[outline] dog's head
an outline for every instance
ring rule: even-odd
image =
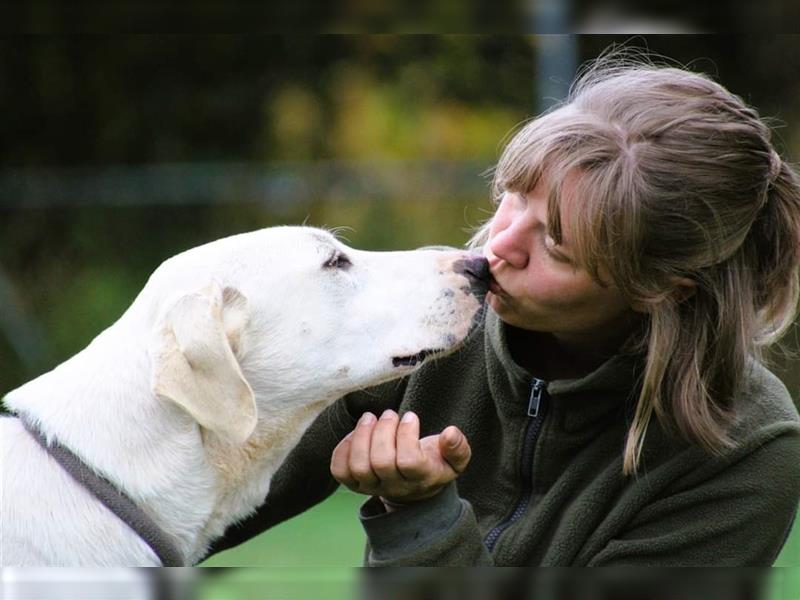
[[[143,293],[156,326],[151,350],[154,392],[181,405],[203,426],[235,442],[243,442],[252,434],[259,417],[280,418],[280,411],[322,401],[329,403],[349,392],[408,374],[430,357],[447,354],[466,338],[481,308],[488,277],[485,260],[461,251],[422,250],[405,252],[367,252],[350,249],[326,231],[305,227],[281,227],[230,237],[188,251],[165,262],[151,278]]]

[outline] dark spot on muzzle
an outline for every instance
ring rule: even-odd
[[[470,293],[482,301],[488,290],[491,277],[489,269],[489,263],[483,256],[475,255],[467,258],[455,261],[453,268],[455,272],[465,276],[469,282],[469,286],[464,288],[466,292]]]

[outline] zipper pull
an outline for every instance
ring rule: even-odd
[[[539,412],[542,396],[546,388],[547,382],[538,378],[534,378],[531,385],[531,391],[527,414],[533,418],[537,417]]]

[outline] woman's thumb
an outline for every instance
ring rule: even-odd
[[[456,426],[449,426],[444,430],[440,436],[440,450],[443,458],[457,474],[461,474],[465,469],[469,462],[471,457],[471,449],[465,436]]]

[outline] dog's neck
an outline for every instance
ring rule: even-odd
[[[248,515],[259,506],[267,494],[271,477],[313,419],[330,399],[276,418],[261,418],[255,432],[243,445],[233,445],[204,430],[181,408],[156,396],[150,389],[150,363],[145,343],[124,327],[117,326],[102,333],[84,350],[52,371],[11,392],[6,399],[9,408],[33,418],[47,437],[52,436],[123,490],[152,517],[159,526],[176,540],[189,564],[203,557],[209,544],[223,533],[228,525]],[[302,406],[295,397],[289,406]]]
[[[330,399],[296,403],[299,397],[295,396],[291,405],[302,407],[292,411],[288,411],[279,418],[260,417],[255,431],[244,444],[233,444],[211,432],[203,431],[203,442],[208,461],[220,486],[218,498],[214,511],[201,537],[203,542],[203,555],[208,544],[223,534],[228,525],[249,515],[262,503],[269,490],[270,480],[311,423],[328,404],[332,403]]]

